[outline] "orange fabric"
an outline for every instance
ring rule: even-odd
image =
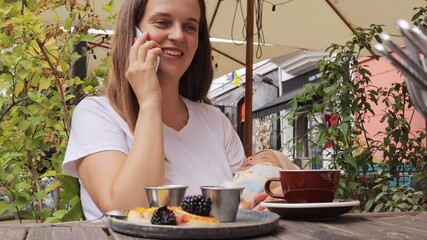
[[[245,102],[243,102],[241,106],[241,123],[244,123],[245,121]]]

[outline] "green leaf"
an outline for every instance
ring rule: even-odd
[[[34,141],[34,139],[29,139],[24,143],[26,144],[24,144],[27,149],[33,149],[37,147],[38,143],[37,141]],[[30,121],[30,125],[31,127],[31,123]]]
[[[52,183],[53,184],[48,185],[44,191],[46,192],[44,193],[47,193],[54,190],[59,187],[61,186],[61,182],[58,180]]]
[[[347,189],[354,189],[358,187],[359,185],[360,187],[360,183],[356,182],[348,182],[346,186]]]
[[[37,4],[36,0],[26,0],[26,6],[27,6],[29,10],[34,11],[32,10],[36,10]]]
[[[37,201],[38,200],[46,199],[48,196],[45,192],[41,191],[39,191],[34,194],[34,195]]]
[[[51,214],[51,209],[47,207],[46,207],[41,210],[37,212],[36,211],[36,216],[43,218],[41,219],[46,219],[51,216],[52,212]]]
[[[30,75],[31,73],[28,71],[24,69],[20,70],[17,74],[17,76],[21,79],[27,79]]]
[[[79,196],[80,192],[80,187],[79,183],[77,179],[73,177],[64,175],[65,176],[61,176],[61,180],[63,184],[63,188],[68,190],[66,191],[61,191],[61,197],[67,201],[68,201],[72,199],[76,196]]]
[[[63,217],[61,220],[64,221],[73,221],[81,219],[83,217],[82,212],[83,212],[80,200],[81,199],[77,196],[70,201],[71,202],[75,203],[73,204],[72,204],[70,209],[69,210]]]
[[[46,218],[45,224],[46,223],[54,223],[61,222],[61,220],[68,211],[63,209],[55,211],[52,215],[53,217]]]
[[[15,86],[14,92],[15,96],[17,96],[23,91],[24,87],[24,82],[22,81],[18,81]]]
[[[382,192],[380,193],[376,196],[374,201],[377,202],[379,201],[377,200],[380,200],[384,195],[385,193],[386,195],[386,192]]]
[[[373,212],[376,213],[380,212],[382,209],[384,205],[383,203],[379,203],[374,209]]]
[[[115,2],[114,0],[110,0],[107,4],[102,7],[102,9],[110,14],[114,14],[113,13],[115,6]]]
[[[61,222],[61,218],[57,217],[49,217],[43,222],[47,224],[48,223],[57,223]]]
[[[95,40],[93,36],[89,34],[84,34],[83,36],[82,34],[80,41],[93,42],[95,41],[93,40]]]
[[[349,155],[346,155],[345,157],[345,161],[350,164],[350,165],[354,167],[354,169],[357,169],[357,164],[356,160],[353,156]]]
[[[340,125],[340,129],[343,134],[346,135],[348,134],[348,124],[344,123]]]
[[[39,90],[42,91],[40,90],[45,90],[49,88],[50,87],[52,83],[49,79],[45,78],[41,78],[43,79],[40,79]]]
[[[369,211],[371,208],[374,202],[374,199],[370,199],[366,202],[365,207],[365,211],[368,212],[369,212]]]
[[[410,206],[406,203],[401,203],[396,205],[398,206],[397,207],[400,209],[406,209]]]
[[[0,200],[0,214],[2,214],[6,212],[7,211],[9,211],[14,208],[10,206],[10,203],[4,200]]]
[[[69,31],[71,31],[72,23],[73,23],[73,19],[70,17],[66,19],[64,25],[64,30]]]
[[[60,219],[62,219],[64,215],[69,211],[66,210],[58,210],[54,212],[53,215],[55,217],[56,217]]]
[[[19,207],[17,208],[20,208],[22,206],[24,206],[29,202],[30,198],[29,194],[24,192],[18,192],[20,193],[16,193],[16,198],[14,202],[14,205]]]
[[[31,188],[32,186],[29,184],[25,182],[21,182],[21,183],[16,184],[15,188],[19,190],[27,190]]]
[[[55,170],[52,170],[48,171],[39,177],[42,177],[40,178],[47,177],[55,177],[57,176],[57,172]]]
[[[21,218],[26,219],[34,219],[34,216],[32,211],[27,210],[25,211],[20,211],[19,213],[21,217]]]
[[[392,197],[393,201],[398,202],[401,200],[406,200],[403,198],[407,197],[401,192],[396,192]]]
[[[90,85],[83,88],[84,93],[85,92],[88,92],[92,90],[93,88],[94,87]]]
[[[388,185],[383,185],[381,188],[382,192],[386,192],[389,188]]]

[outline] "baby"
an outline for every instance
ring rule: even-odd
[[[278,151],[269,149],[265,149],[257,152],[250,157],[248,157],[234,176],[232,180],[228,180],[223,183],[222,186],[244,187],[243,193],[242,193],[239,207],[243,209],[250,209],[254,208],[256,204],[255,199],[256,195],[264,191],[264,185],[267,179],[274,177],[279,177],[279,170],[299,170],[300,168],[289,160],[284,154]]]

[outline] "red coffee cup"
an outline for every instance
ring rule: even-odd
[[[272,197],[284,199],[290,203],[305,203],[328,202],[332,202],[334,199],[340,176],[340,170],[281,170],[279,178],[272,178],[266,181],[264,188],[267,194]],[[272,192],[271,193],[270,184],[275,181],[280,182],[283,194],[276,194]]]

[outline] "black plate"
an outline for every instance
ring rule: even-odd
[[[121,220],[113,218],[109,218],[109,227],[116,232],[134,236],[151,238],[172,239],[221,239],[244,238],[262,235],[274,231],[277,227],[280,216],[274,213],[266,211],[261,211],[239,210],[237,217],[236,222],[219,223],[219,226],[211,227],[193,227],[177,226],[155,225],[129,223],[125,220]]]

